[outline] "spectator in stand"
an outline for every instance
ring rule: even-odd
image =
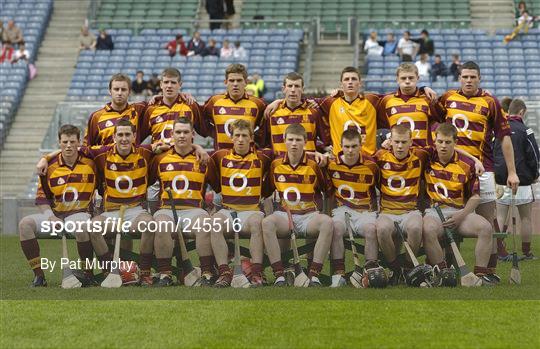
[[[418,54],[422,54],[425,53],[431,56],[434,54],[434,44],[433,40],[429,37],[429,35],[428,31],[424,29],[421,33],[421,37],[418,39],[413,39],[412,41],[418,44],[419,44]]]
[[[79,37],[80,45],[79,49],[80,51],[85,50],[94,50],[96,46],[96,38],[94,34],[90,32],[87,26],[83,26],[81,29],[81,33]]]
[[[25,63],[29,63],[30,56],[29,52],[25,47],[25,43],[24,41],[19,44],[19,47],[17,51],[16,50],[13,58],[12,63],[15,63],[19,61],[19,60],[23,60],[27,62]]]
[[[420,60],[418,60],[415,64],[418,69],[418,73],[420,78],[426,80],[430,78],[431,65],[429,62],[429,57],[427,53],[424,53],[420,55]]]
[[[201,55],[204,56],[209,56],[211,55],[219,57],[220,53],[220,50],[216,47],[216,43],[215,39],[210,39],[208,45],[203,51]]]
[[[383,47],[381,46],[377,40],[377,33],[373,30],[370,34],[369,38],[366,39],[364,46],[364,52],[365,50],[367,56],[381,56],[383,51]]]
[[[402,62],[412,62],[416,56],[418,48],[417,44],[411,40],[410,36],[411,36],[409,31],[405,31],[402,38],[399,41],[397,46],[398,50],[398,53],[400,57]]]
[[[114,44],[112,40],[112,37],[103,29],[101,29],[99,35],[97,39],[96,48],[96,50],[113,50],[114,48]]]
[[[391,56],[395,54],[396,54],[397,44],[397,42],[393,33],[388,33],[387,36],[387,40],[381,43],[380,44],[384,47],[382,56]]]
[[[165,48],[169,51],[169,55],[172,57],[176,55],[177,53],[183,56],[187,56],[188,52],[186,45],[183,39],[183,35],[179,34],[177,34],[174,40],[172,40],[168,42]]]
[[[9,20],[7,24],[7,27],[3,29],[2,38],[3,42],[10,41],[12,45],[17,45],[24,41],[23,39],[23,35],[21,29],[17,26],[16,26],[14,21],[13,20]]]
[[[458,54],[453,54],[452,57],[452,63],[450,67],[450,74],[454,77],[454,81],[458,81],[460,66],[461,68],[461,63]]]
[[[266,91],[265,85],[263,80],[258,73],[254,73],[253,75],[248,77],[246,88],[246,93],[247,91],[249,95],[251,95],[255,97],[262,97]]]
[[[527,12],[527,8],[526,3],[525,1],[520,1],[518,4],[516,14],[516,20],[523,15],[524,12]]]
[[[431,68],[431,79],[433,82],[437,81],[437,76],[446,77],[448,74],[448,70],[446,66],[442,61],[442,60],[441,56],[437,54],[435,57],[434,63]]]
[[[224,1],[222,0],[206,0],[206,10],[209,16],[209,20],[223,20],[225,16]],[[221,28],[222,22],[210,22],[210,29],[212,30]]]
[[[235,10],[233,2],[233,0],[226,0],[224,1],[225,9],[225,18],[229,20],[235,15]],[[231,26],[230,22],[227,22],[226,24],[226,28],[231,30]]]
[[[235,46],[233,52],[233,57],[236,59],[246,59],[247,57],[247,51],[241,46],[240,41],[235,41]]]
[[[220,57],[223,58],[228,58],[233,57],[233,54],[234,50],[230,45],[228,40],[224,40],[223,43],[222,47],[220,51]]]
[[[8,62],[12,62],[12,61],[14,57],[14,49],[10,41],[5,41],[5,43],[3,44],[0,56],[0,63]]]
[[[147,83],[148,90],[149,89],[152,93],[153,95],[157,95],[161,93],[160,81],[157,73],[153,73],[152,76]]]
[[[136,77],[132,82],[132,84],[131,89],[134,95],[139,96],[148,96],[152,95],[152,91],[149,89],[147,81],[144,80],[144,75],[143,71],[137,71],[136,76]]]
[[[506,113],[508,113],[509,107],[512,101],[512,98],[507,96],[502,98],[501,97],[500,102],[502,110]]]
[[[188,42],[187,46],[188,52],[188,56],[197,55],[201,55],[205,47],[205,43],[201,38],[201,34],[197,31],[193,33],[193,38]]]
[[[4,21],[0,20],[0,43],[4,44],[4,38],[3,40],[4,35],[4,31],[5,29],[3,23],[3,22]]]

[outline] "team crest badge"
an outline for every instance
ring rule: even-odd
[[[431,170],[430,173],[431,176],[435,176],[435,174],[433,170]]]
[[[168,164],[168,166],[166,168],[167,171],[170,171],[174,170],[174,166],[172,164]]]
[[[397,113],[397,109],[394,107],[392,108],[391,109],[391,114],[396,114]]]
[[[117,171],[117,168],[115,164],[111,164],[110,168],[109,169],[113,171]]]
[[[392,169],[391,168],[391,167],[390,163],[385,163],[385,166],[384,164],[383,169],[388,170]]]
[[[228,162],[226,166],[226,167],[231,168],[233,167],[233,163],[232,162]]]
[[[105,127],[108,127],[106,128],[114,126],[113,121],[112,123],[109,119],[105,124]]]
[[[333,175],[333,178],[339,179],[340,177],[339,173],[337,172],[336,171]]]
[[[57,182],[57,185],[60,185],[65,184],[65,180],[64,179],[60,177]]]
[[[450,108],[456,108],[457,106],[456,102],[452,102],[450,105]]]
[[[345,108],[344,107],[340,107],[340,111],[339,109],[340,113],[345,113]]]
[[[277,124],[281,124],[280,125],[284,123],[284,122],[283,118],[280,117],[279,119],[278,117]]]
[[[278,181],[281,182],[285,182],[286,179],[285,178],[283,175],[281,175],[278,177]]]
[[[226,112],[225,108],[221,107],[218,112],[223,115],[224,114],[226,114]]]
[[[156,119],[156,122],[159,123],[163,122],[163,118],[160,116],[159,115]]]

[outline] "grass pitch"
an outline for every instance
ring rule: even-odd
[[[28,289],[32,276],[20,248],[17,237],[0,237],[1,348],[75,348],[148,347],[171,348],[185,347],[246,348],[322,347],[455,348],[540,348],[540,337],[537,333],[540,320],[540,260],[519,263],[523,279],[521,287],[508,285],[509,263],[499,263],[498,272],[504,282],[494,288],[418,289],[399,287],[382,290],[345,288],[341,289],[275,289],[271,288],[239,290],[191,289],[183,287],[145,289],[134,287],[107,289],[100,288],[63,290],[59,287],[61,275],[59,270],[45,274],[50,286],[46,289]],[[60,259],[61,241],[40,240],[41,256]],[[472,268],[474,240],[467,240],[462,246],[465,259]],[[540,238],[533,242],[533,251],[540,253]],[[70,256],[76,257],[75,243],[70,241]]]

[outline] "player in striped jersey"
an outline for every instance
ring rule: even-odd
[[[442,122],[436,109],[434,104],[431,103],[424,91],[417,88],[417,83],[419,78],[418,69],[414,64],[405,62],[399,65],[396,71],[398,90],[382,97],[377,107],[378,119],[387,120],[387,125],[383,128],[390,128],[397,124],[404,124],[411,128],[414,146],[424,147],[432,143],[430,125],[436,122]]]
[[[211,130],[214,137],[214,147],[216,150],[223,149],[231,149],[233,144],[229,130],[230,123],[237,119],[242,119],[250,122],[254,130],[261,126],[262,118],[266,105],[263,100],[246,94],[245,88],[247,84],[247,70],[242,64],[231,64],[226,68],[225,75],[225,83],[227,90],[225,94],[218,94],[211,97],[205,104],[203,109],[204,121],[208,130]],[[261,143],[257,136],[256,143]]]
[[[239,119],[230,124],[230,131],[232,135],[233,149],[220,149],[211,156],[217,166],[218,180],[216,192],[221,193],[223,208],[213,215],[213,225],[220,228],[213,232],[211,237],[212,247],[218,266],[220,275],[215,284],[216,287],[229,287],[232,280],[232,273],[228,265],[228,249],[224,235],[231,236],[235,228],[239,223],[240,233],[250,234],[250,251],[252,258],[252,274],[251,283],[252,287],[262,286],[263,239],[261,224],[264,215],[259,206],[261,199],[271,194],[268,190],[267,175],[271,160],[271,154],[266,154],[259,150],[255,150],[252,146],[254,135],[251,123],[246,120]],[[234,222],[230,211],[237,211],[238,222]]]
[[[119,73],[112,76],[109,82],[109,92],[111,96],[111,102],[107,103],[104,107],[92,113],[89,118],[83,144],[85,146],[90,146],[109,145],[113,143],[114,129],[119,119],[128,119],[138,128],[147,106],[145,102],[129,104],[128,100],[131,89],[131,80],[127,75]],[[136,142],[142,141],[137,135]]]
[[[313,254],[313,260],[309,270],[310,286],[321,286],[318,276],[330,248],[333,232],[333,226],[331,218],[324,214],[319,213],[315,201],[316,196],[329,191],[329,185],[327,177],[314,160],[310,159],[304,150],[307,137],[306,131],[301,124],[290,124],[284,133],[287,152],[284,156],[273,161],[271,165],[269,176],[271,191],[276,190],[281,199],[279,209],[264,219],[262,223],[264,242],[273,271],[276,278],[274,286],[285,286],[284,270],[282,262],[278,238],[288,238],[290,233],[288,218],[285,210],[289,209],[292,214],[293,224],[298,233],[305,237],[317,239]]]
[[[216,169],[212,159],[205,165],[199,164],[193,145],[193,140],[195,135],[193,125],[190,119],[184,116],[176,119],[173,125],[172,138],[174,145],[170,150],[155,157],[152,161],[149,173],[149,182],[160,181],[160,196],[159,209],[154,213],[154,217],[157,222],[168,222],[172,224],[165,224],[166,228],[155,235],[155,252],[160,278],[159,285],[167,286],[172,284],[171,271],[171,260],[173,249],[173,241],[170,233],[177,233],[171,227],[174,222],[169,198],[166,189],[170,187],[183,230],[179,232],[196,241],[196,249],[200,260],[203,285],[209,285],[213,267],[215,261],[212,252],[212,248],[210,240],[210,229],[201,229],[205,221],[210,221],[210,217],[203,207],[203,203],[207,182],[215,186],[216,180]]]
[[[462,65],[459,73],[460,89],[447,91],[439,100],[438,106],[439,112],[448,122],[453,124],[458,129],[458,136],[456,147],[464,150],[476,157],[482,162],[486,172],[479,177],[481,203],[476,207],[476,212],[493,224],[495,218],[496,206],[495,181],[493,169],[493,150],[492,145],[494,136],[500,141],[504,158],[508,171],[507,186],[516,192],[519,185],[519,179],[516,173],[513,149],[508,122],[497,98],[489,94],[480,88],[480,68],[475,62],[467,62]],[[491,269],[496,267],[497,261],[496,245],[495,245],[488,265]]]
[[[439,285],[445,279],[444,274],[455,274],[454,270],[448,270],[443,257],[443,252],[438,240],[443,237],[443,226],[455,230],[464,237],[474,237],[478,239],[475,250],[476,262],[474,273],[481,278],[484,284],[493,284],[493,280],[499,278],[493,275],[494,270],[487,267],[492,249],[492,229],[490,223],[484,218],[474,212],[480,201],[478,178],[475,173],[474,164],[470,159],[454,150],[458,137],[458,132],[454,126],[448,123],[443,123],[436,129],[435,148],[427,148],[430,154],[424,171],[427,191],[432,204],[440,206],[447,221],[443,224],[433,208],[427,209],[423,221],[423,239],[427,257],[434,268]]]
[[[403,231],[407,236],[407,241],[415,253],[419,250],[422,239],[422,216],[418,208],[418,202],[421,189],[420,183],[422,179],[427,155],[426,151],[416,148],[411,148],[412,142],[411,129],[403,125],[394,125],[391,130],[391,141],[392,151],[381,149],[375,155],[375,160],[381,171],[379,184],[380,196],[380,213],[376,223],[378,242],[392,272],[390,283],[395,285],[401,281],[403,272],[413,267],[412,262],[408,259],[403,266],[397,257],[394,239],[398,235],[393,222],[398,222]]]
[[[287,150],[284,141],[284,130],[291,124],[301,124],[305,129],[307,133],[307,139],[304,151],[315,152],[317,147],[318,141],[324,147],[329,146],[329,140],[323,138],[327,133],[322,129],[323,125],[320,110],[311,108],[308,102],[302,100],[304,81],[302,75],[295,72],[290,72],[284,77],[282,90],[286,98],[280,104],[277,110],[265,118],[261,131],[264,138],[263,146],[271,147],[276,156],[283,156]]]
[[[140,224],[148,226],[148,222],[153,221],[153,217],[141,206],[145,198],[148,185],[148,169],[153,152],[154,146],[148,145],[134,146],[136,127],[128,120],[119,120],[115,128],[114,145],[97,148],[84,148],[83,152],[94,159],[104,189],[104,212],[93,218],[93,222],[101,222],[102,231],[97,230],[91,233],[91,239],[98,258],[102,260],[110,260],[111,256],[104,238],[105,233],[111,233],[107,221],[118,219],[120,206],[127,206],[123,222],[130,222],[130,230],[122,233],[131,233],[136,231]],[[150,274],[150,269],[153,255],[154,239],[154,231],[147,230],[141,231],[140,256],[139,266],[141,274],[141,284],[148,286],[152,285],[152,278]]]
[[[337,206],[333,211],[334,232],[331,250],[333,275],[331,287],[339,287],[347,284],[343,276],[345,271],[344,256],[345,252],[343,238],[346,234],[345,219],[345,213],[349,213],[351,217],[351,228],[354,234],[366,239],[364,253],[366,261],[364,269],[368,272],[374,268],[379,269],[378,258],[378,245],[376,233],[376,187],[379,180],[380,171],[373,159],[361,152],[361,136],[357,129],[346,129],[341,136],[341,146],[342,150],[335,159],[331,160],[328,165],[328,172],[332,182],[333,190]]]
[[[47,286],[44,274],[41,268],[40,250],[36,237],[37,232],[51,231],[51,224],[48,229],[45,222],[53,223],[58,222],[86,222],[90,220],[90,205],[93,193],[96,186],[96,168],[93,161],[79,154],[77,149],[80,144],[80,132],[77,127],[70,125],[63,125],[58,132],[58,138],[61,151],[49,160],[46,174],[40,177],[36,199],[36,204],[42,213],[26,216],[19,222],[19,232],[21,247],[34,273],[33,287]],[[86,225],[81,225],[82,232],[77,232],[75,236],[80,257],[85,263],[93,258],[93,251]],[[90,268],[85,268],[85,273],[89,283],[92,276]]]

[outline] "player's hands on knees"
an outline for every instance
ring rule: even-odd
[[[509,173],[507,179],[507,186],[512,189],[513,194],[516,194],[519,186],[520,181],[519,178],[516,173]]]
[[[276,99],[275,101],[269,104],[266,108],[264,112],[264,117],[267,118],[269,117],[278,109],[279,105],[283,100],[284,99]]]
[[[455,213],[444,222],[443,225],[445,228],[456,229],[461,223],[465,217],[465,211],[461,210]]]
[[[46,175],[48,167],[48,162],[45,158],[41,158],[38,162],[36,166],[36,171],[39,176],[43,176]]]

